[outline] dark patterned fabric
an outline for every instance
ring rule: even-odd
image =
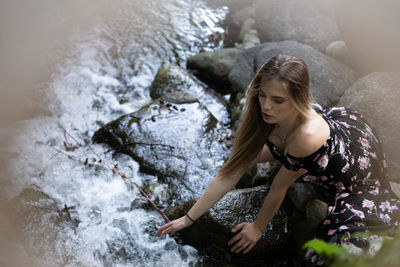
[[[400,212],[400,201],[393,193],[390,188],[386,166],[385,156],[381,149],[380,142],[373,133],[371,127],[359,113],[342,107],[334,107],[324,110],[317,110],[329,125],[330,129],[330,136],[322,146],[314,153],[303,158],[297,158],[290,155],[282,155],[275,145],[267,140],[267,145],[278,162],[290,170],[307,170],[307,173],[299,178],[304,182],[318,183],[324,187],[329,193],[328,206],[329,204],[328,215],[319,225],[316,232],[316,237],[332,242],[339,242],[340,236],[346,232],[383,230],[393,228],[399,224]]]

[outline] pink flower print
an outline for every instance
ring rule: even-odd
[[[350,195],[348,194],[350,193],[348,193],[344,192],[346,193],[342,193],[338,196],[338,200],[340,198],[344,198]],[[342,203],[341,205],[343,205]]]
[[[353,190],[353,185],[352,185],[348,187],[348,190],[352,192]]]
[[[341,201],[340,205],[343,205],[344,203],[344,201]]]
[[[382,211],[388,210],[389,212],[390,210],[390,203],[387,201],[383,202],[382,203],[379,207]]]
[[[324,220],[323,224],[326,225],[330,224],[332,222],[328,219],[327,219],[325,220]]]
[[[295,164],[295,161],[292,159],[288,157],[287,156],[287,160],[291,165]]]
[[[320,167],[324,168],[328,165],[329,159],[328,155],[324,154],[326,155],[324,155],[319,159],[318,164]]]
[[[351,179],[352,182],[356,181],[357,177],[358,176],[352,176]]]
[[[386,160],[382,160],[382,164],[383,168],[387,168]]]
[[[346,122],[340,121],[342,122],[338,122],[346,128],[349,128],[350,127]]]
[[[325,176],[321,176],[321,180],[324,181],[326,181],[328,178]]]
[[[344,142],[340,141],[339,144],[339,153],[343,154],[345,150],[344,146]]]
[[[362,193],[362,191],[358,191],[357,194],[357,195],[361,195]]]
[[[358,161],[359,163],[360,169],[363,170],[367,169],[369,166],[370,165],[369,158],[365,157],[359,157]]]
[[[367,191],[371,194],[374,195],[378,195],[379,193],[379,188],[378,187],[373,190]]]
[[[313,160],[314,161],[316,161],[319,157],[320,155],[319,152]]]
[[[336,231],[337,230],[332,229],[328,231],[328,235],[333,235]]]
[[[351,115],[350,113],[349,118],[353,120],[357,120],[357,116],[356,116],[352,114]]]
[[[308,175],[304,177],[303,180],[307,182],[309,182],[317,180],[317,177],[316,176]]]
[[[348,170],[350,166],[348,162],[346,164],[341,170],[342,173],[346,173]]]
[[[340,214],[343,214],[346,210],[344,207],[341,211],[340,209]]]
[[[373,201],[366,199],[364,199],[362,203],[362,207],[367,208],[370,210],[373,210],[375,207],[375,203]]]
[[[372,173],[370,172],[369,171],[367,175],[363,180],[363,182],[366,183],[369,179]]]
[[[349,227],[345,225],[342,225],[338,228],[341,230],[345,230],[349,229]]]
[[[308,172],[308,170],[303,168],[301,168],[297,171],[299,172],[303,172],[304,173]]]
[[[366,149],[370,149],[370,145],[369,141],[365,138],[360,138],[360,142],[363,148]]]
[[[328,206],[328,214],[332,214],[334,210],[334,206]]]
[[[338,182],[337,184],[336,182],[336,186],[337,190],[343,191],[344,189],[345,191],[345,187],[342,182]]]
[[[362,211],[355,209],[351,209],[352,212],[362,219],[366,218],[365,217],[364,213]]]
[[[375,152],[369,152],[369,155],[373,157],[375,159],[377,159],[377,156]]]
[[[390,223],[391,219],[389,215],[387,214],[380,214],[379,218],[380,216],[380,220],[381,219],[386,223]]]

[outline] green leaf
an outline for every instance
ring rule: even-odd
[[[314,239],[307,242],[303,245],[303,249],[310,247],[311,248],[317,253],[325,256],[329,259],[332,260],[341,259],[345,259],[349,257],[349,255],[346,249],[342,247],[341,247],[335,243],[328,243],[320,239]]]

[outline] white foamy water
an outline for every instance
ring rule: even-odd
[[[72,219],[80,221],[76,228],[72,222],[56,220],[59,216],[55,210],[40,218],[40,225],[33,225],[24,230],[25,237],[29,237],[26,245],[30,253],[34,255],[42,266],[193,266],[202,260],[193,247],[178,244],[172,237],[154,238],[155,230],[165,222],[155,210],[132,207],[132,203],[145,202],[139,192],[130,182],[134,182],[139,185],[157,183],[157,177],[138,174],[139,164],[123,154],[114,158],[105,145],[91,144],[91,136],[102,125],[123,115],[137,110],[151,101],[148,89],[158,69],[164,65],[174,65],[184,68],[188,57],[203,49],[208,50],[221,46],[221,42],[209,43],[213,37],[224,32],[217,24],[226,16],[227,8],[211,9],[203,1],[154,0],[139,4],[134,1],[121,1],[121,9],[118,17],[108,19],[100,23],[87,33],[76,36],[68,51],[65,61],[54,74],[45,96],[52,116],[42,117],[19,123],[16,129],[16,144],[13,149],[17,156],[10,163],[17,179],[12,182],[13,191],[8,192],[10,199],[26,188],[34,186],[54,200],[60,210],[66,205],[75,207],[71,210]],[[162,203],[166,185],[157,184],[152,197]],[[110,170],[116,165],[128,177],[126,181]],[[46,203],[28,203],[37,207],[45,207]]]

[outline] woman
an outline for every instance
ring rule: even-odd
[[[231,157],[214,178],[202,196],[189,211],[186,215],[162,226],[157,232],[156,236],[172,234],[190,225],[235,186],[251,163],[277,160],[281,166],[273,181],[269,192],[255,221],[241,223],[231,230],[237,233],[228,243],[236,253],[247,253],[254,247],[281,204],[290,185],[298,179],[323,185],[330,194],[328,199],[329,209],[328,216],[322,221],[317,229],[317,237],[332,242],[339,242],[342,233],[366,230],[381,230],[391,228],[398,225],[399,201],[392,192],[388,183],[385,160],[378,141],[370,127],[359,113],[341,108],[331,108],[323,111],[313,108],[311,104],[312,98],[309,88],[309,78],[308,69],[304,61],[294,56],[279,54],[266,62],[257,73],[246,91],[246,107],[236,137]]]

